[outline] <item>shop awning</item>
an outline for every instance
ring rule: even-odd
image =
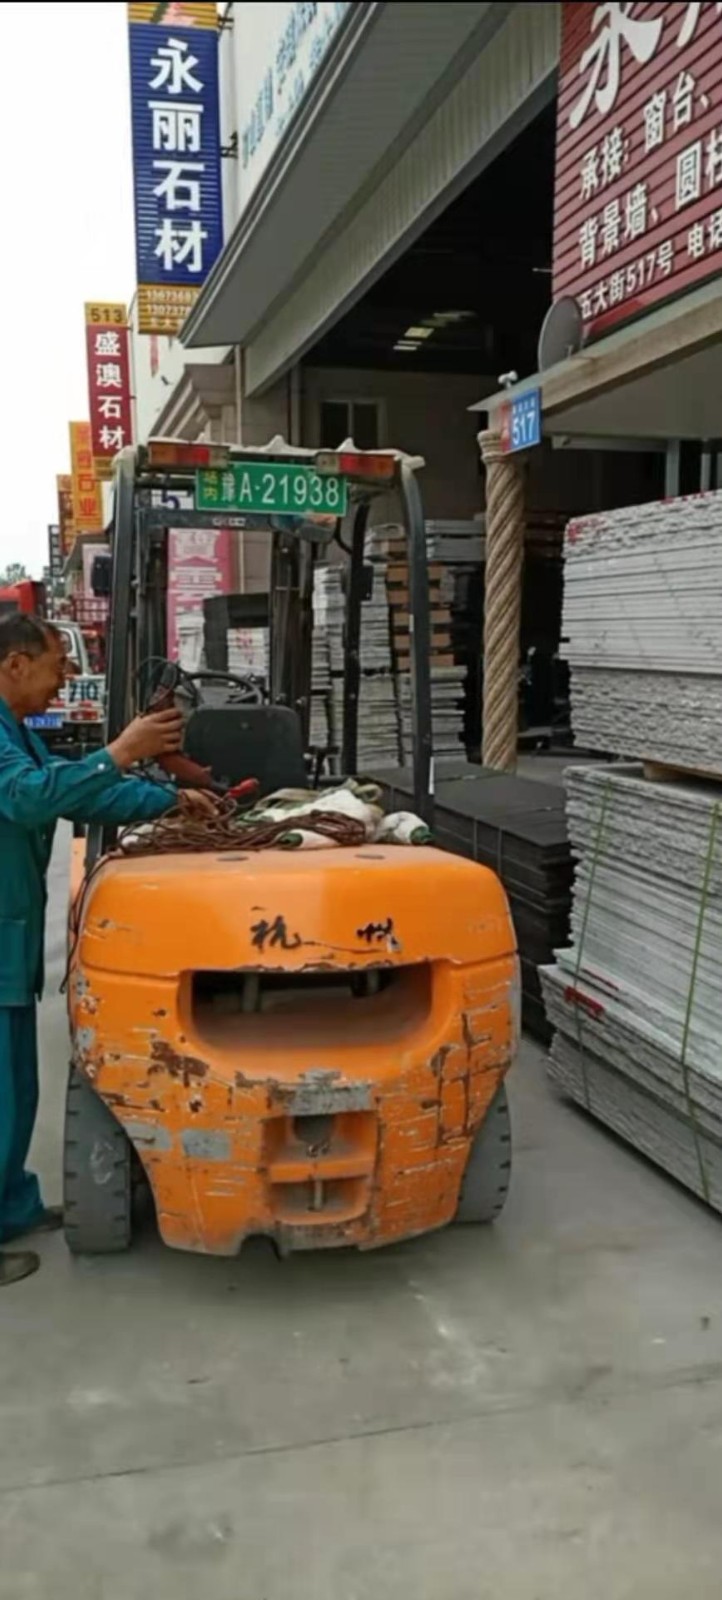
[[[168,437],[196,439],[210,420],[220,419],[223,407],[235,403],[235,372],[232,362],[208,363],[190,360],[186,364],[181,378],[169,394],[168,398],[153,422],[153,433],[159,437]]]
[[[490,423],[503,405],[532,387],[542,390],[543,429],[545,436],[712,440],[722,438],[722,283],[717,279],[613,333],[550,368],[478,401],[470,410],[488,414]]]
[[[325,246],[351,204],[397,160],[402,147],[449,91],[449,87],[501,26],[514,7],[500,3],[447,3],[440,6],[407,1],[403,4],[367,3],[352,6],[345,24],[242,215],[182,330],[182,344],[193,348],[245,343],[281,296],[286,295],[306,262]]]
[[[100,546],[109,544],[112,536],[112,524],[103,530],[78,534],[68,555],[65,560],[63,568],[63,576],[67,577],[83,571],[83,549],[89,546]]]

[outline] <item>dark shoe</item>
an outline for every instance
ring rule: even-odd
[[[3,1243],[35,1233],[41,1233],[57,1231],[63,1226],[63,1210],[59,1206],[43,1208],[34,1221],[14,1229],[5,1229],[3,1236]]]
[[[33,1274],[40,1268],[40,1258],[34,1252],[0,1252],[0,1289],[28,1277]]]

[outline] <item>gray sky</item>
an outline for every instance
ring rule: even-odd
[[[0,254],[3,365],[0,410],[2,462],[2,521],[0,525],[0,568],[10,560],[22,560],[32,576],[39,576],[46,559],[48,522],[56,520],[55,475],[69,470],[68,420],[88,417],[83,311],[84,300],[129,301],[134,288],[134,258],[126,7],[120,2],[58,4],[8,5],[3,12],[4,89],[0,101],[0,146],[4,154],[3,248]]]

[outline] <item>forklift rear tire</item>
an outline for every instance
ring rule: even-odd
[[[506,1087],[503,1082],[498,1088],[472,1146],[461,1187],[459,1202],[455,1220],[459,1223],[491,1223],[498,1217],[504,1206],[510,1185],[512,1148],[510,1117]]]
[[[67,1089],[64,1146],[64,1230],[68,1248],[74,1255],[117,1253],[127,1250],[132,1240],[132,1189],[131,1146],[124,1130],[84,1077],[71,1066]]]

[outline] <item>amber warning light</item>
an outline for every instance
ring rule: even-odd
[[[156,439],[149,441],[147,448],[147,460],[150,468],[187,468],[193,470],[200,468],[221,468],[227,464],[230,458],[228,447],[203,443],[189,443],[184,440]]]
[[[317,455],[315,462],[316,469],[319,474],[335,474],[358,480],[391,480],[394,476],[396,464],[394,456],[389,454],[357,452],[322,452]]]

